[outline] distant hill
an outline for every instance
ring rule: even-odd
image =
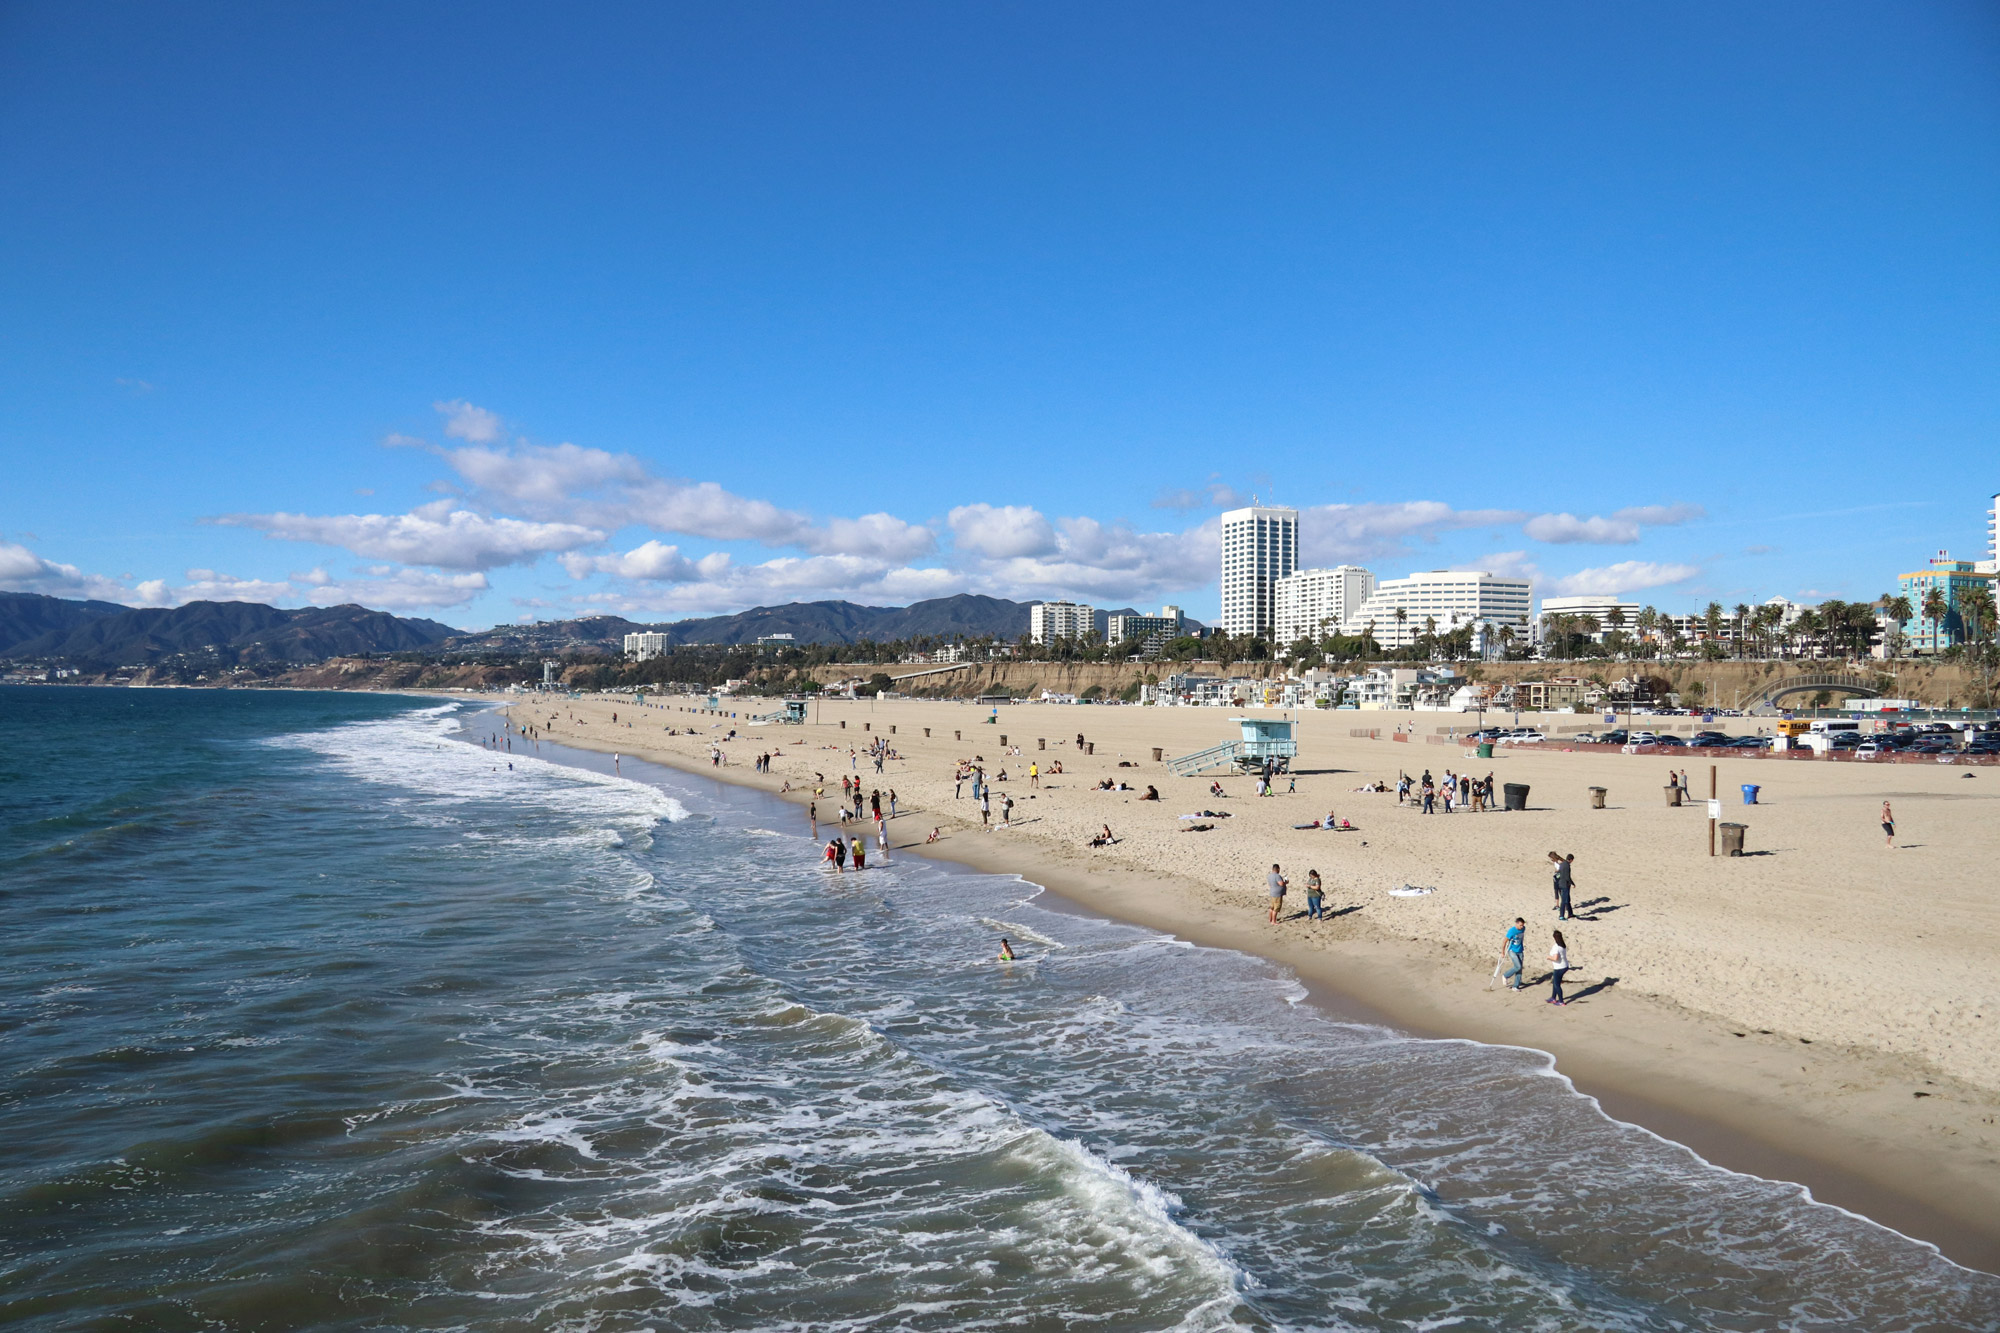
[[[96,619],[125,612],[129,609],[116,603],[97,601],[77,601],[30,593],[0,592],[0,654],[6,654],[16,645],[51,634],[65,633],[79,629]]]
[[[906,607],[872,607],[845,601],[823,601],[754,608],[737,614],[644,625],[612,615],[496,628],[458,637],[447,647],[454,652],[558,652],[566,650],[622,651],[624,634],[644,631],[664,633],[676,644],[746,645],[765,635],[790,634],[801,644],[899,641],[925,635],[945,638],[989,635],[1010,642],[1028,631],[1028,604],[977,595],[961,595],[918,602]]]
[[[69,621],[0,650],[8,656],[21,659],[66,660],[102,667],[148,665],[175,655],[213,657],[228,665],[320,661],[331,656],[416,650],[431,647],[457,632],[432,620],[404,618],[354,605],[286,610],[255,603],[202,601],[173,608],[115,608],[76,620],[83,612],[70,613]],[[65,603],[71,607],[104,607],[105,603]]]
[[[1028,604],[977,595],[964,594],[914,603],[906,607],[872,607],[844,601],[824,601],[755,608],[732,615],[682,621],[659,628],[681,643],[744,644],[763,636],[787,633],[804,643],[890,642],[922,636],[965,637],[991,635],[1009,642],[1028,631]]]

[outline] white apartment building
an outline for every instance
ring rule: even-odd
[[[1155,616],[1139,614],[1116,614],[1108,617],[1107,643],[1118,644],[1134,639],[1142,640],[1148,648],[1162,646],[1185,633],[1185,617],[1180,606],[1167,605]]]
[[[1299,516],[1297,509],[1254,506],[1225,512],[1221,517],[1221,628],[1232,635],[1271,635],[1276,629],[1274,584],[1297,569]]]
[[[1529,580],[1496,575],[1489,571],[1426,571],[1380,583],[1342,626],[1342,633],[1358,635],[1371,628],[1377,642],[1387,649],[1410,645],[1433,625],[1439,634],[1467,626],[1479,627],[1481,642],[1509,627],[1525,642],[1530,628],[1532,586]]]
[[[1300,569],[1274,581],[1274,611],[1276,642],[1286,647],[1302,638],[1315,638],[1339,630],[1375,589],[1377,580],[1369,570],[1349,564],[1330,568]]]
[[[1614,593],[1545,598],[1541,601],[1541,624],[1545,629],[1551,616],[1566,615],[1579,618],[1590,617],[1597,621],[1598,629],[1589,636],[1596,642],[1603,642],[1605,634],[1621,627],[1625,632],[1636,634],[1636,622],[1642,607],[1638,604],[1621,601]]]
[[[624,635],[623,642],[625,655],[636,661],[644,661],[664,654],[671,645],[668,635],[656,632],[641,632]]]
[[[1030,608],[1030,639],[1036,645],[1045,645],[1060,639],[1080,639],[1094,630],[1096,611],[1092,606],[1064,601],[1035,603]]]

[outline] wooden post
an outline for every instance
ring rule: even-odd
[[[1711,812],[1709,820],[1709,855],[1713,858],[1716,854],[1716,843],[1717,821],[1713,812],[1715,805],[1711,804]],[[1717,765],[1711,764],[1711,793],[1709,798],[1712,803],[1719,799],[1719,795],[1717,775]]]

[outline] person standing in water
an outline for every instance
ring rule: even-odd
[[[852,861],[857,871],[865,869],[866,846],[860,837],[856,835],[851,842],[850,853]]]
[[[1559,1005],[1566,1005],[1563,990],[1564,976],[1570,965],[1563,933],[1556,929],[1553,933],[1553,943],[1547,957],[1552,967],[1551,980],[1551,996],[1544,1002]]]

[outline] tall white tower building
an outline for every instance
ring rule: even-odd
[[[1288,646],[1301,638],[1314,638],[1337,631],[1375,589],[1376,577],[1369,570],[1349,564],[1331,568],[1301,569],[1276,580],[1274,609],[1277,643]]]
[[[1276,606],[1274,583],[1295,571],[1298,560],[1298,513],[1297,509],[1255,506],[1225,512],[1221,517],[1221,627],[1232,635],[1271,635],[1275,632]]]

